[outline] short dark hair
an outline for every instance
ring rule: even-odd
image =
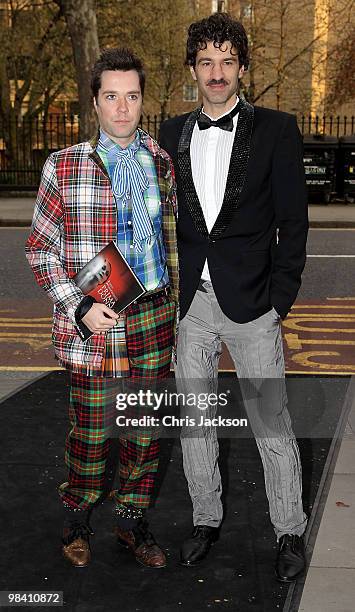
[[[208,17],[191,24],[188,30],[188,34],[186,50],[186,64],[195,68],[197,52],[206,48],[208,42],[213,42],[214,46],[218,48],[222,46],[224,42],[230,41],[232,45],[237,51],[240,66],[244,66],[245,70],[248,68],[249,61],[248,48],[248,40],[246,32],[241,22],[235,20],[227,13],[214,13]]]
[[[104,71],[109,70],[119,70],[123,71],[136,70],[138,74],[142,96],[144,95],[145,81],[145,73],[142,61],[128,48],[123,47],[121,48],[107,48],[102,50],[100,56],[96,61],[92,69],[91,76],[91,87],[94,98],[97,102],[98,93],[101,87],[101,76]]]

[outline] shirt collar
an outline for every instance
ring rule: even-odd
[[[217,120],[223,117],[231,112],[237,105],[239,101],[239,97],[237,95],[235,105],[233,105],[233,107],[221,115],[217,117],[212,117],[206,113],[203,107],[201,112],[212,120],[216,121]],[[238,115],[238,113],[233,118],[233,122],[235,122],[235,120]]]
[[[145,131],[138,127],[137,132],[140,138],[140,145],[143,147],[153,155],[153,157],[159,156],[161,154],[161,150],[157,142]],[[92,152],[96,150],[98,146],[100,135],[100,127],[94,136],[90,139],[89,144],[91,146]]]
[[[106,152],[107,153],[112,152],[116,149],[122,150],[123,149],[120,145],[116,143],[100,128],[99,133],[99,138],[97,146],[98,149]],[[138,150],[141,145],[141,140],[139,131],[137,130],[135,138],[125,149],[129,149]]]

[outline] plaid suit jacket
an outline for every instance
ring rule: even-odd
[[[117,234],[117,209],[108,174],[96,150],[98,139],[97,135],[92,141],[81,143],[51,154],[44,165],[29,238],[26,243],[25,252],[38,284],[44,288],[54,303],[52,338],[57,358],[64,364],[87,365],[94,367],[100,366],[105,348],[105,335],[95,334],[84,343],[77,333],[75,325],[75,310],[84,296],[71,278],[110,241],[115,241]],[[157,174],[161,200],[162,226],[172,298],[178,307],[178,266],[176,232],[177,203],[174,171],[170,156],[145,132],[140,130],[141,139],[153,156]]]

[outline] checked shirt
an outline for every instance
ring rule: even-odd
[[[131,193],[126,199],[116,197],[118,213],[118,222],[117,245],[123,255],[142,283],[148,291],[167,285],[169,281],[165,263],[165,251],[162,239],[161,228],[160,194],[154,161],[148,149],[141,144],[139,132],[134,142],[127,147],[126,151],[131,148],[135,151],[135,158],[143,169],[148,180],[149,186],[144,192],[144,200],[154,232],[150,245],[143,244],[141,253],[133,247],[133,214]],[[122,149],[111,140],[105,133],[101,131],[97,152],[100,156],[112,181],[114,171],[116,163],[115,151]]]
[[[30,235],[26,244],[26,256],[35,275],[37,283],[46,290],[54,303],[54,316],[52,336],[56,356],[62,366],[72,368],[87,366],[88,370],[100,368],[105,350],[105,335],[95,334],[84,343],[77,333],[75,325],[75,311],[84,296],[71,278],[110,241],[117,239],[117,207],[106,168],[96,150],[98,141],[98,136],[91,141],[78,144],[50,155],[43,169]],[[146,132],[139,130],[141,141],[153,157],[160,194],[162,229],[171,296],[173,301],[178,305],[178,270],[176,232],[176,218],[177,210],[174,171],[170,158]],[[124,314],[117,327],[117,349],[122,359],[121,376],[129,376],[129,367],[126,348]]]

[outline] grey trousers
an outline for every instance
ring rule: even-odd
[[[302,506],[301,466],[298,446],[293,432],[287,407],[281,325],[277,312],[273,309],[255,320],[244,324],[235,323],[224,315],[216,299],[211,283],[204,281],[205,292],[198,290],[187,314],[180,323],[175,371],[178,393],[211,393],[217,390],[218,367],[222,341],[226,344],[235,365],[249,423],[253,432],[263,465],[266,491],[271,521],[278,539],[285,533],[302,535],[306,527],[307,519]],[[223,516],[221,498],[222,486],[218,463],[218,442],[216,429],[210,427],[203,431],[198,427],[195,433],[189,428],[188,436],[183,430],[181,439],[184,471],[186,477],[193,506],[193,524],[219,527]],[[254,392],[250,394],[250,386]]]

